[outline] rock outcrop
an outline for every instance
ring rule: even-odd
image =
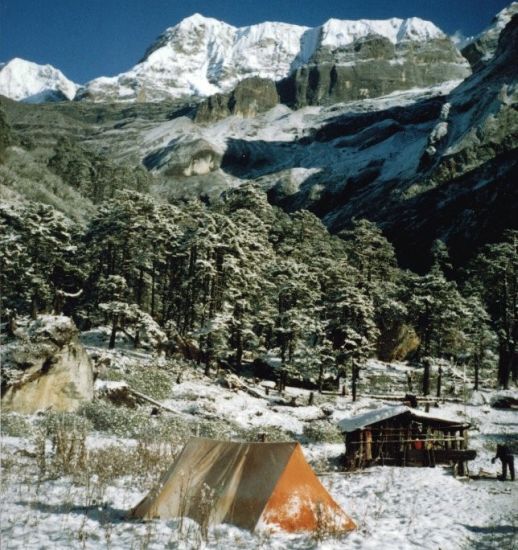
[[[244,80],[239,83],[233,91],[227,94],[216,94],[206,99],[198,106],[195,118],[195,122],[200,123],[215,122],[232,115],[244,117],[253,117],[274,107],[279,103],[279,97],[275,83],[271,80],[257,77],[253,77]]]
[[[183,177],[200,176],[208,174],[218,169],[221,162],[221,154],[206,140],[193,136],[191,137],[187,136],[182,139],[174,140],[166,147],[150,154],[144,159],[144,163],[147,168],[159,170],[166,176],[171,177]]]
[[[73,321],[69,317],[44,315],[29,323],[26,328],[17,329],[15,338],[2,346],[2,394],[1,403],[3,411],[31,414],[39,410],[50,409],[58,411],[75,411],[83,402],[93,399],[93,371],[92,364],[84,348],[78,338],[78,331]]]

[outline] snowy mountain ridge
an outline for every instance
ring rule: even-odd
[[[54,101],[61,99],[86,99],[96,101],[143,102],[192,97],[205,97],[230,91],[241,81],[250,77],[259,77],[276,81],[284,79],[308,64],[324,62],[352,66],[366,64],[366,48],[356,55],[356,44],[361,49],[362,43],[376,38],[392,48],[392,53],[376,51],[367,54],[370,60],[392,57],[393,64],[415,63],[414,49],[443,49],[442,61],[448,65],[446,80],[467,76],[468,65],[443,32],[432,23],[416,17],[405,19],[393,18],[385,20],[348,20],[330,19],[322,25],[313,28],[278,22],[266,22],[239,28],[216,19],[194,14],[172,27],[167,28],[147,50],[140,62],[129,70],[114,76],[101,76],[80,87],[66,78],[59,70],[49,65],[43,66],[16,58],[0,68],[0,94],[19,101],[34,102]],[[393,74],[389,79],[398,80]]]
[[[497,48],[499,36],[502,31],[511,20],[514,15],[518,14],[518,2],[511,2],[511,3],[497,14],[495,16],[489,26],[476,36],[471,38],[466,46],[462,49],[462,53],[469,61],[472,66],[476,67],[491,60],[495,53]]]
[[[73,99],[79,86],[64,76],[62,72],[50,65],[41,65],[18,58],[14,58],[8,62],[0,65],[0,94],[15,100],[30,103],[36,103],[66,99]]]
[[[146,52],[144,58],[130,70],[113,77],[102,77],[89,82],[79,91],[79,97],[100,101],[106,100],[127,101],[144,101],[187,96],[205,96],[231,90],[239,81],[252,76],[278,80],[286,77],[298,68],[309,62],[318,50],[323,48],[334,50],[349,46],[357,40],[372,36],[382,37],[394,45],[412,42],[425,42],[437,39],[447,39],[446,35],[432,23],[418,18],[378,20],[361,20],[355,21],[331,19],[322,25],[314,28],[276,22],[269,22],[238,28],[215,19],[195,14],[172,27],[168,28]]]

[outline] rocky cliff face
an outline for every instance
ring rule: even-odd
[[[469,75],[470,71],[465,60],[447,37],[434,38],[424,41],[402,41],[395,44],[382,35],[369,35],[357,39],[344,47],[334,48],[323,46],[317,50],[308,64],[298,69],[279,84],[281,102],[297,108],[309,105],[329,105],[341,102],[382,96],[398,90],[430,86],[444,81],[463,79]]]
[[[78,408],[82,402],[93,399],[93,375],[92,364],[85,350],[78,340],[78,332],[72,320],[66,317],[40,316],[37,321],[32,321],[27,327],[17,329],[15,338],[2,347],[2,410],[30,414],[40,410],[49,408],[59,411],[72,411]]]
[[[253,117],[274,107],[279,103],[280,99],[274,82],[270,80],[257,77],[253,77],[244,80],[239,83],[233,91],[227,94],[217,94],[206,99],[198,106],[194,122],[201,123],[214,122],[225,118],[232,115],[243,117]]]

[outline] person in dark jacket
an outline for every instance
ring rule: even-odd
[[[497,444],[496,456],[492,460],[493,465],[498,457],[502,464],[502,475],[498,479],[502,480],[506,480],[507,476],[507,469],[509,466],[511,480],[514,481],[515,479],[514,462],[514,458],[509,447],[504,445]]]

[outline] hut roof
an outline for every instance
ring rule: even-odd
[[[341,431],[349,433],[384,420],[400,415],[410,410],[409,407],[401,405],[397,406],[392,405],[376,409],[356,416],[345,418],[339,421],[338,425]]]
[[[465,428],[469,427],[469,423],[456,420],[441,418],[431,414],[416,410],[404,405],[389,405],[358,415],[352,417],[344,418],[337,423],[342,433],[349,433],[400,415],[408,413],[412,418],[430,423],[439,426]]]

